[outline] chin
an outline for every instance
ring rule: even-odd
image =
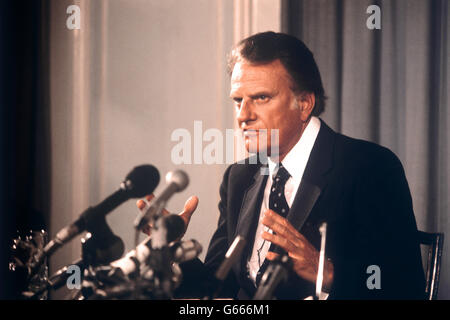
[[[247,142],[245,145],[247,152],[253,154],[259,154],[265,156],[270,156],[271,152],[270,145],[260,145],[256,142],[250,143],[251,142]]]

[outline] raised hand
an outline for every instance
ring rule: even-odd
[[[196,209],[198,205],[199,200],[197,196],[191,196],[185,203],[182,211],[178,214],[184,221],[186,226],[185,228],[185,232],[189,224],[192,215]],[[145,201],[141,199],[142,200],[138,200],[136,204],[139,210],[143,210],[146,206],[146,202]],[[150,235],[152,226],[151,225],[147,225],[143,230],[144,234]],[[146,196],[146,200],[149,202],[156,196],[153,194]],[[163,213],[164,215],[169,214],[171,213],[165,209],[163,209]]]
[[[284,218],[271,210],[267,210],[261,223],[275,232],[273,234],[266,231],[263,231],[262,238],[277,245],[285,250],[291,258],[293,262],[293,269],[299,276],[313,283],[316,281],[319,261],[319,253],[311,243],[300,233]],[[324,271],[324,279],[323,284],[325,292],[330,289],[333,281],[334,272],[332,261],[326,261]],[[266,256],[266,259],[273,260],[279,255],[269,251]]]

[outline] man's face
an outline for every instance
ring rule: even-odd
[[[270,157],[272,147],[278,147],[280,162],[296,143],[302,134],[305,124],[301,105],[297,96],[293,92],[290,78],[286,70],[279,60],[263,65],[254,65],[242,60],[235,64],[231,78],[231,89],[230,96],[234,102],[239,126],[243,131],[246,149],[250,152],[263,152],[265,147]],[[279,146],[272,146],[270,137],[274,129],[278,129]],[[253,130],[267,129],[267,140],[259,133]]]

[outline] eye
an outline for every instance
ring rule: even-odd
[[[270,98],[268,97],[270,96],[264,95],[263,94],[261,95],[256,96],[256,100],[255,98],[256,101],[261,103],[262,102],[268,102]]]
[[[242,98],[233,98],[234,103],[236,107],[239,107],[242,101]]]

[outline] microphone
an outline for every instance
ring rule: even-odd
[[[151,242],[151,238],[149,237],[142,242],[133,250],[128,253],[122,258],[111,263],[111,267],[121,270],[124,276],[127,276],[139,270],[140,265],[146,262],[150,254]]]
[[[36,291],[26,291],[22,293],[23,297],[30,299],[38,296],[46,291],[50,289],[56,290],[66,284],[67,280],[71,275],[71,274],[67,272],[71,265],[76,265],[79,269],[84,268],[84,264],[82,259],[81,259],[69,265],[67,265],[61,268],[48,278],[47,282],[40,289]]]
[[[91,265],[93,266],[109,264],[110,262],[120,258],[124,251],[124,244],[121,238],[117,236],[112,232],[107,223],[105,218],[101,218],[95,228],[91,229],[81,241],[82,243],[82,255],[83,261],[87,266]]]
[[[144,281],[140,284],[148,283],[149,279],[145,278],[147,274],[152,279],[156,270],[161,268],[172,276],[170,277],[161,278],[155,282],[169,280],[175,283],[181,281],[181,271],[178,264],[194,259],[201,253],[202,247],[198,241],[193,239],[192,240],[177,242],[171,242],[169,246],[165,247],[168,258],[166,264],[156,266],[151,264],[152,254],[160,255],[160,249],[156,249],[152,252],[150,236],[140,244],[123,258],[119,260],[112,262],[109,267],[104,269],[108,273],[104,275],[109,283],[118,283],[111,288],[105,287],[98,288],[97,281],[84,281],[86,295],[92,295],[94,287],[95,294],[93,298],[107,299],[116,298],[122,298],[136,291],[136,281],[128,281],[128,279],[135,279],[139,275],[144,276]],[[101,272],[96,275],[97,279],[102,276]],[[171,291],[168,291],[169,296]]]
[[[242,236],[238,235],[234,240],[225,255],[225,259],[220,266],[215,275],[218,280],[224,281],[228,275],[228,274],[232,267],[237,261],[241,255],[242,252],[245,247],[246,241]]]
[[[281,282],[287,281],[289,275],[289,271],[292,267],[292,262],[288,255],[285,254],[278,257],[270,263],[261,279],[260,286],[259,284],[258,289],[253,298],[253,300],[268,300],[273,299],[273,294],[275,290]]]
[[[151,237],[148,237],[133,250],[131,251],[124,257],[111,263],[111,266],[121,270],[126,277],[136,272],[140,269],[140,265],[145,264],[152,252]],[[197,240],[191,239],[193,240],[177,242],[170,245],[169,247],[173,262],[180,263],[194,259],[201,253],[202,247]]]
[[[223,288],[223,284],[229,273],[232,267],[239,259],[246,244],[246,241],[241,235],[236,236],[225,255],[225,259],[219,267],[215,274],[216,279],[218,280],[218,285],[216,281],[216,289],[212,297],[214,299],[219,296]],[[211,298],[211,296],[205,298],[207,299]]]
[[[153,165],[142,165],[136,167],[129,173],[121,184],[119,189],[96,206],[89,208],[81,214],[79,218],[73,223],[60,230],[55,236],[34,259],[30,267],[30,274],[34,273],[44,261],[45,257],[52,255],[59,248],[84,231],[90,231],[95,230],[98,226],[103,224],[106,214],[113,210],[121,204],[131,198],[139,198],[152,193],[159,183],[160,177],[158,170]]]
[[[189,183],[189,179],[187,175],[184,171],[180,170],[170,171],[166,176],[166,182],[168,185],[163,191],[160,196],[152,200],[148,209],[141,210],[135,221],[134,225],[137,230],[141,230],[158,216],[161,212],[167,202],[174,193],[183,191]]]
[[[179,216],[175,214],[169,214],[162,217],[157,220],[154,227],[152,231],[152,249],[158,249],[163,247],[182,236],[185,230],[186,226],[184,220]]]
[[[319,263],[317,276],[316,285],[316,290],[315,299],[320,300],[320,299],[322,295],[322,290],[324,271],[325,255],[325,251],[327,223],[323,222],[320,227],[319,230],[321,234],[321,244],[319,256]]]
[[[202,251],[202,246],[197,240],[193,239],[191,240],[176,242],[169,246],[172,253],[174,262],[178,263],[182,263],[193,259],[197,257]]]
[[[158,249],[163,247],[168,243],[173,242],[183,234],[185,228],[185,224],[182,218],[174,214],[171,214],[164,216],[157,220],[157,224],[151,237],[149,237],[139,244],[135,249],[130,252],[123,258],[111,263],[112,266],[122,270],[126,276],[139,270],[140,265],[146,263],[151,253],[152,249]],[[180,255],[177,259],[182,259],[183,252],[179,252],[178,255]],[[194,249],[198,249],[198,246],[194,246]],[[189,244],[187,248],[182,249],[189,249]],[[174,253],[176,253],[176,247]],[[200,250],[201,252],[201,245]]]

